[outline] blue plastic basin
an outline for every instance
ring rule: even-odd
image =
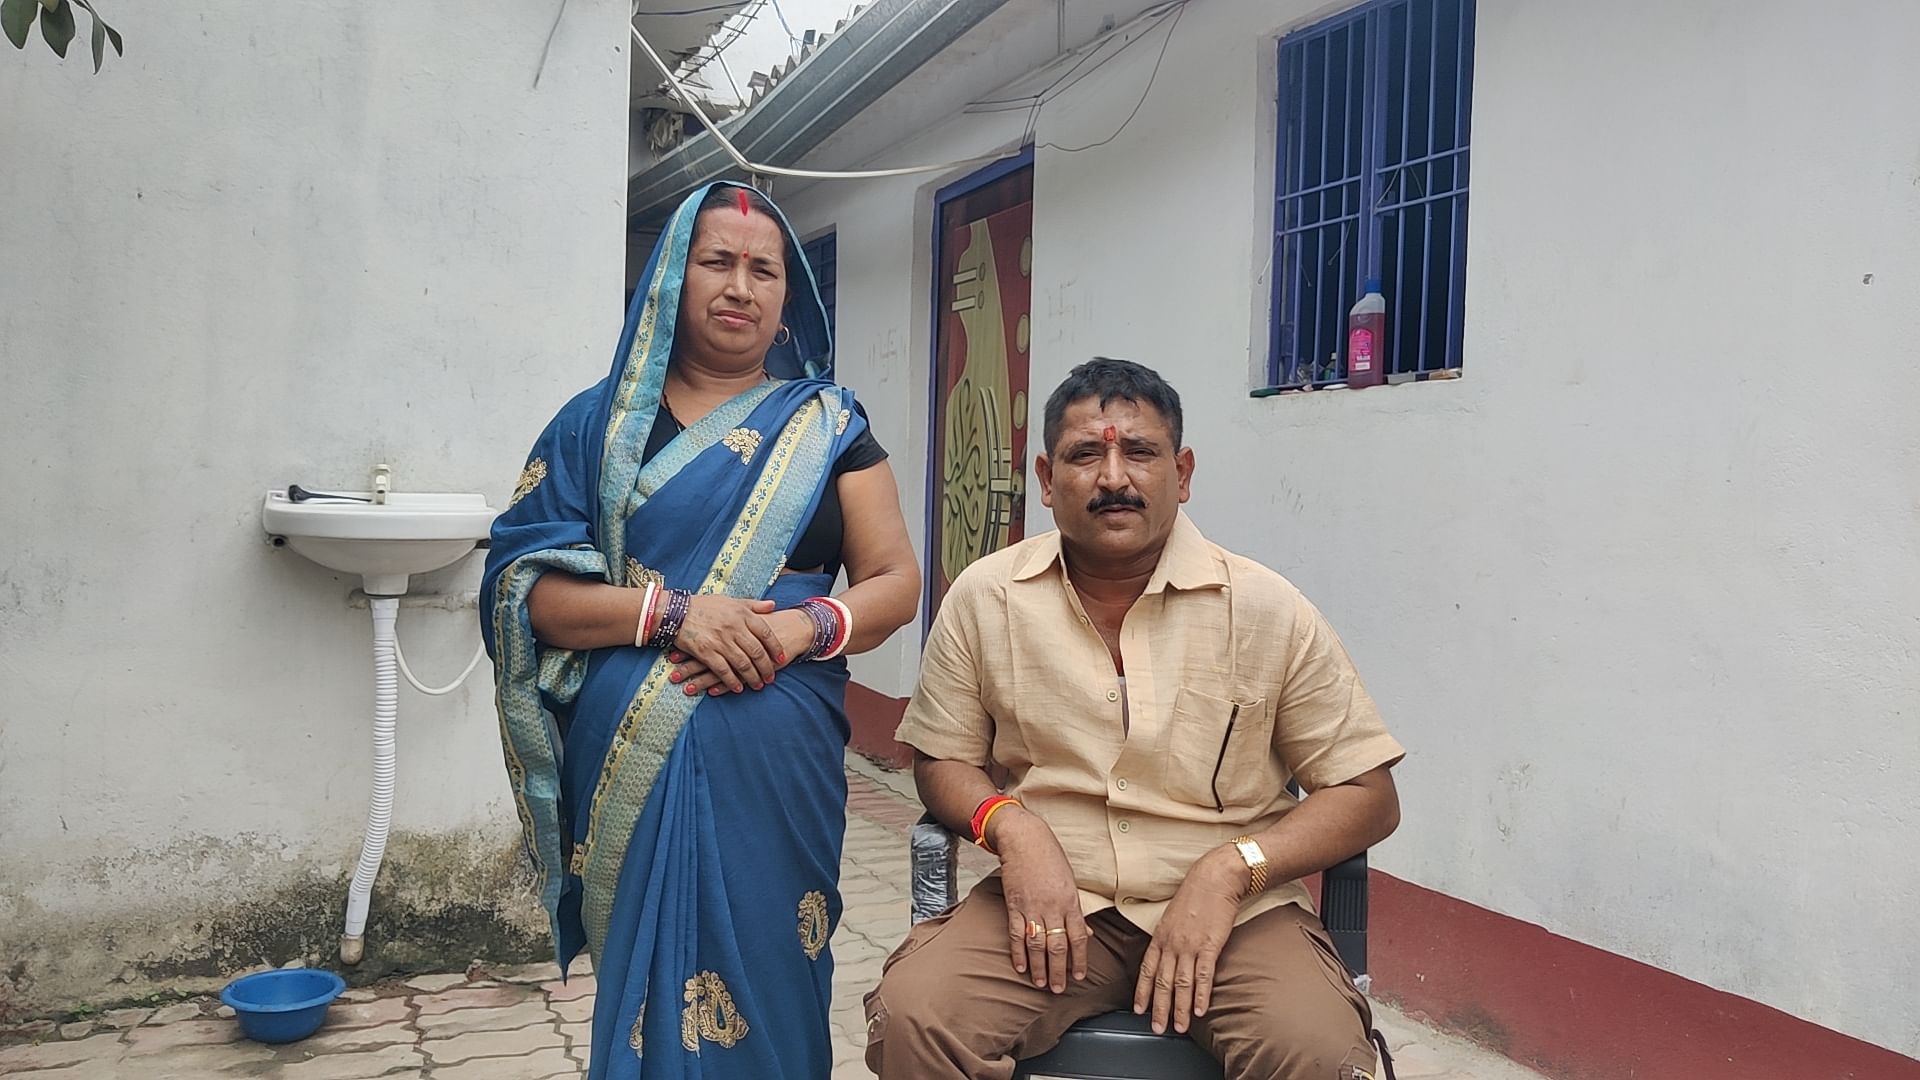
[[[310,969],[279,969],[244,976],[228,984],[221,993],[221,1001],[234,1010],[243,1032],[248,1038],[265,1043],[285,1043],[303,1039],[313,1034],[323,1024],[329,1004],[346,988],[344,980],[333,972]]]

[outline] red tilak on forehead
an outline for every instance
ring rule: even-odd
[[[1114,426],[1109,425],[1104,428],[1103,435],[1104,442],[1111,444],[1117,442],[1117,431]]]
[[[750,212],[750,208],[749,197],[745,189],[736,189],[739,209],[743,216],[749,216]]]

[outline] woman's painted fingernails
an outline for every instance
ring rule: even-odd
[[[681,672],[676,671],[671,673],[669,677],[670,681],[677,684],[683,681],[683,676]]]
[[[685,688],[686,695],[691,696],[696,696],[699,692],[697,687],[692,684],[688,684]]]

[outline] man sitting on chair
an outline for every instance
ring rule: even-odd
[[[1390,768],[1403,757],[1325,618],[1279,574],[1208,542],[1182,511],[1194,469],[1177,393],[1150,368],[1104,357],[1077,367],[1047,401],[1037,476],[1058,528],[972,563],[953,584],[930,631],[919,680],[896,738],[915,748],[917,790],[934,817],[999,857],[1002,866],[949,913],[914,927],[867,998],[868,1064],[884,1080],[1005,1080],[1017,1061],[1048,1051],[1076,1021],[1130,1006],[1162,1031],[1190,1032],[1234,1080],[1366,1080],[1376,1067],[1368,1002],[1354,988],[1299,879],[1371,847],[1396,829],[1400,810]],[[998,765],[1011,779],[1003,796],[986,769]],[[1286,791],[1291,776],[1310,794],[1300,801]]]

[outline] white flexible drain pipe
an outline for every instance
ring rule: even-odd
[[[347,965],[357,964],[364,954],[364,936],[372,889],[382,861],[391,822],[395,787],[398,677],[396,626],[399,598],[378,596],[369,598],[374,628],[374,674],[375,700],[373,729],[374,745],[373,782],[366,833],[349,894],[344,931],[340,941],[340,960]]]
[[[349,893],[344,930],[339,944],[342,964],[356,965],[364,956],[364,934],[370,908],[371,890],[381,866],[391,823],[395,789],[398,686],[401,675],[420,693],[436,696],[446,695],[461,686],[485,655],[483,644],[456,680],[443,687],[427,687],[409,671],[397,637],[398,597],[374,596],[368,599],[374,623],[374,776],[365,837]]]

